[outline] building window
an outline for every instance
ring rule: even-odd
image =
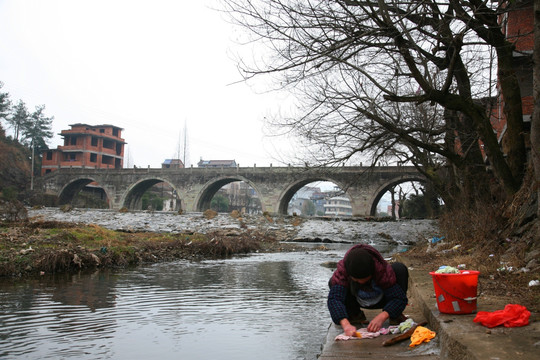
[[[96,163],[97,161],[97,154],[91,153],[90,156],[90,162]]]
[[[92,137],[91,140],[91,146],[96,147],[98,146],[98,141],[97,137]]]
[[[102,164],[112,165],[114,164],[114,160],[113,158],[109,156],[103,155],[102,158]]]
[[[64,160],[67,161],[75,161],[76,159],[76,154],[74,153],[65,153],[64,156]]]
[[[48,151],[46,157],[47,160],[52,160],[52,151]]]

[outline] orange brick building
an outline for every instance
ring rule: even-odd
[[[60,134],[64,140],[64,145],[53,149],[47,150],[42,153],[42,165],[41,174],[43,175],[60,168],[68,168],[72,167],[83,168],[119,169],[123,167],[124,148],[125,142],[121,137],[121,131],[124,129],[111,125],[98,125],[94,126],[85,124],[72,124],[70,130],[62,130]]]
[[[507,40],[514,44],[514,64],[520,88],[522,99],[522,108],[525,131],[529,133],[530,129],[533,107],[533,72],[532,55],[534,48],[534,21],[533,0],[518,0],[513,3],[512,10],[506,13],[500,18]],[[506,130],[506,119],[502,110],[504,105],[504,97],[498,96],[496,106],[492,112],[491,122],[500,142],[501,142]]]

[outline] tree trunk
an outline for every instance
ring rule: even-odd
[[[392,219],[396,220],[395,211],[395,205],[396,207],[395,198],[395,188],[392,187],[390,190],[391,196],[391,215]]]
[[[534,187],[536,187],[537,195],[537,215],[540,219],[540,1],[534,1],[534,18],[535,22],[534,27],[533,75],[533,87],[534,107],[531,122],[531,131],[530,135],[531,143],[531,155],[534,171]]]
[[[507,156],[507,161],[512,173],[513,177],[518,180],[519,185],[523,179],[526,162],[526,152],[523,131],[524,130],[521,94],[514,66],[513,55],[513,46],[509,45],[503,49],[497,49],[498,57],[498,77],[502,92],[504,105],[503,110],[507,123],[506,133],[504,139],[504,149]]]

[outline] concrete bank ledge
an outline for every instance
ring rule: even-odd
[[[400,254],[398,260],[408,265],[410,275],[409,294],[413,299],[428,322],[430,329],[436,331],[440,346],[440,359],[471,360],[503,360],[540,359],[540,322],[536,321],[538,314],[531,314],[530,324],[523,327],[512,328],[498,327],[490,329],[479,324],[472,322],[476,314],[461,315],[445,314],[440,313],[437,308],[432,278],[429,274],[430,269],[423,268],[421,264]],[[493,311],[503,309],[506,304],[513,303],[511,298],[488,297],[481,294],[482,282],[480,277],[479,282],[479,296],[477,302],[477,311]]]
[[[397,259],[408,266],[410,276],[408,296],[410,301],[404,313],[418,322],[428,321],[428,328],[437,332],[437,336],[429,343],[410,349],[407,341],[388,347],[383,347],[381,343],[391,337],[387,335],[372,339],[341,341],[334,341],[335,336],[342,332],[342,328],[331,323],[318,360],[342,359],[415,359],[488,360],[532,360],[540,359],[540,322],[536,320],[539,314],[532,314],[528,326],[513,328],[498,327],[490,329],[472,321],[477,314],[457,315],[440,313],[437,308],[432,278],[428,273],[434,269],[429,269],[400,254]],[[481,294],[482,282],[480,277],[479,282],[479,297],[477,301],[477,311],[493,311],[503,309],[506,304],[512,303],[512,299],[489,297]],[[376,315],[380,310],[365,311],[368,319]]]

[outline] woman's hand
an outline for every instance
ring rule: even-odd
[[[381,313],[374,318],[373,319],[369,324],[367,328],[368,332],[376,332],[380,330],[384,322],[389,318],[389,314],[385,311],[382,311]]]
[[[355,326],[351,325],[348,319],[342,319],[340,322],[341,325],[346,336],[354,336],[357,330]]]

